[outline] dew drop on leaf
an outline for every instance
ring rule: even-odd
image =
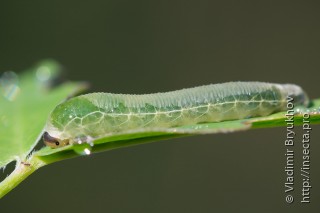
[[[20,92],[19,81],[18,77],[16,73],[12,71],[7,71],[2,74],[0,78],[0,91],[3,96],[8,100],[10,101],[14,101],[18,96]]]
[[[79,155],[89,155],[91,154],[92,146],[89,145],[91,144],[84,143],[86,144],[74,145],[73,150]]]

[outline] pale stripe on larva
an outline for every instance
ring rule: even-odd
[[[140,95],[129,95],[105,93],[93,93],[79,96],[72,98],[56,107],[51,114],[48,120],[46,129],[45,140],[47,144],[53,147],[62,146],[74,142],[78,137],[97,138],[107,134],[142,128],[166,128],[206,122],[218,122],[228,120],[234,120],[252,117],[263,116],[286,109],[286,100],[287,96],[291,96],[296,104],[305,105],[309,104],[307,96],[299,86],[291,84],[277,84],[257,82],[228,82],[230,83],[215,84],[170,92]]]

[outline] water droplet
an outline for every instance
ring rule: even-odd
[[[3,73],[1,77],[0,78],[0,89],[2,94],[6,99],[10,101],[14,101],[18,96],[20,92],[19,81],[17,74],[11,71],[10,71]]]
[[[39,81],[44,82],[48,81],[51,77],[52,73],[49,67],[47,66],[43,66],[45,65],[41,66],[37,69],[36,74],[36,76]]]
[[[50,82],[57,79],[56,78],[60,75],[61,71],[61,66],[56,61],[49,59],[45,60],[44,60],[38,63],[36,66],[35,78],[40,82],[49,85],[47,86],[51,86],[50,84],[55,82]]]
[[[85,154],[89,155],[90,153],[91,155],[91,151],[87,148],[84,149]]]
[[[91,153],[92,147],[89,145],[91,144],[85,143],[81,144],[75,144],[73,149],[74,149],[75,152],[80,155],[90,155]]]

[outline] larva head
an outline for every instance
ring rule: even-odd
[[[66,140],[61,140],[57,138],[50,136],[48,132],[45,132],[43,136],[44,143],[48,146],[52,148],[56,148],[65,146],[69,144],[69,140],[65,139]]]
[[[83,135],[87,135],[86,128],[90,120],[84,118],[89,114],[96,111],[99,111],[100,109],[88,100],[85,95],[82,96],[74,97],[56,106],[54,110],[51,113],[48,119],[46,124],[44,138],[45,144],[53,148],[61,147],[69,144],[73,144],[78,137]]]
[[[310,103],[310,101],[307,95],[301,87],[297,85],[291,84],[284,84],[280,86],[286,91],[287,95],[288,96],[294,99],[294,103],[298,104],[296,105],[301,105],[308,106]]]

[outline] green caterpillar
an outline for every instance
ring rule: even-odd
[[[281,111],[286,110],[287,96],[293,97],[295,104],[302,105],[308,105],[309,100],[306,94],[299,86],[291,84],[279,84],[256,82],[228,82],[230,83],[215,84],[170,92],[140,95],[131,95],[104,93],[94,93],[78,96],[70,99],[62,103],[55,108],[48,119],[44,136],[44,140],[47,145],[55,148],[75,143],[88,142],[93,139],[101,137],[107,134],[118,133],[124,131],[146,128],[167,128],[200,123],[242,119],[252,117],[264,116]]]

